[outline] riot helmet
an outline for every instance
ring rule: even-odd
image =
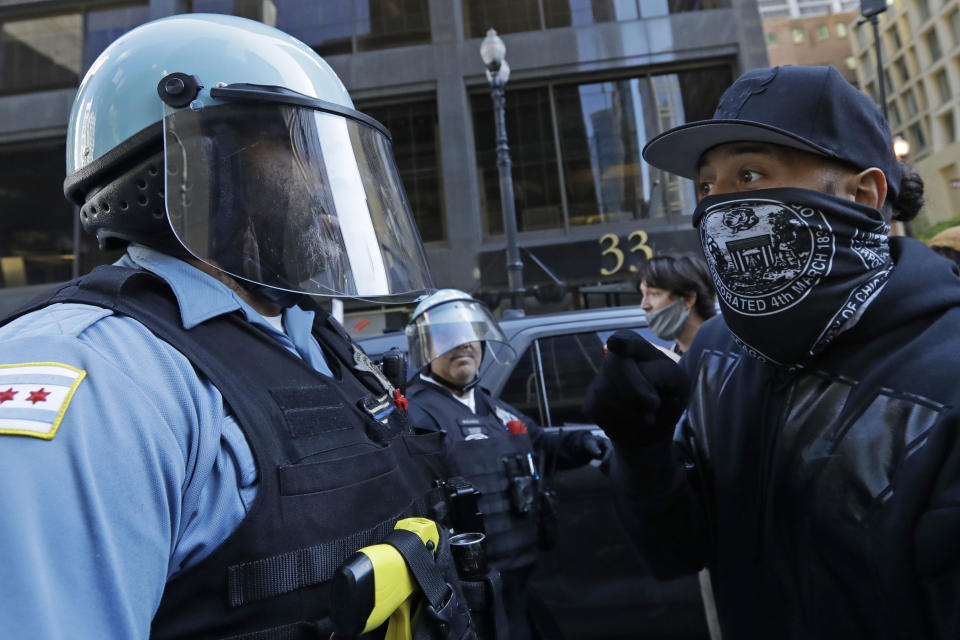
[[[259,291],[351,297],[387,302],[410,301],[432,287],[426,259],[393,158],[389,133],[380,123],[356,110],[344,86],[324,60],[302,42],[268,25],[234,16],[193,14],[169,17],[144,24],[116,40],[96,59],[80,85],[68,122],[66,197],[81,206],[81,221],[103,249],[138,242],[180,257],[199,259]]]
[[[431,362],[452,350],[467,343],[480,342],[483,348],[483,365],[493,360],[507,364],[515,358],[515,353],[489,309],[482,303],[465,292],[454,289],[442,289],[420,299],[405,329],[411,363],[416,370],[426,373]]]

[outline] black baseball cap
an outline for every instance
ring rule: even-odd
[[[723,94],[712,119],[692,122],[671,129],[653,138],[643,149],[643,158],[653,166],[696,181],[699,171],[698,163],[703,153],[718,145],[738,141],[772,143],[807,151],[847,163],[859,170],[876,167],[885,173],[891,200],[899,193],[902,171],[894,152],[889,127],[878,106],[865,94],[846,81],[833,66],[784,66],[755,69],[741,75]]]

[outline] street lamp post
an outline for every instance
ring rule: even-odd
[[[870,22],[873,30],[879,100],[884,119],[888,121],[888,111],[886,98],[885,79],[883,73],[881,36],[879,26],[879,14],[887,10],[887,4],[886,0],[861,0],[861,14],[865,20]]]
[[[509,76],[510,70],[505,58],[506,47],[494,29],[490,29],[481,44],[480,54],[486,69],[486,75],[490,85],[493,103],[496,134],[496,149],[504,231],[506,236],[506,266],[511,306],[515,309],[523,309],[524,297],[525,293],[522,278],[522,264],[517,243],[517,228],[510,159],[505,122],[505,95],[504,88]]]

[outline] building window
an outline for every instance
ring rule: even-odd
[[[0,266],[0,286],[10,287],[31,285],[69,280],[73,274],[74,249],[73,242],[75,210],[62,195],[62,186],[65,148],[62,139],[55,142],[0,147],[0,173],[4,178],[4,187],[0,192]]]
[[[827,25],[816,25],[816,36],[818,40],[825,40],[829,38],[829,30]]]
[[[364,51],[429,43],[431,38],[428,4],[428,0],[355,0],[355,13],[354,28],[357,40],[357,51]]]
[[[883,73],[885,84],[888,90],[894,90],[895,86],[891,75],[889,69],[884,69]]]
[[[319,2],[312,0],[273,0],[276,11],[276,26],[304,42],[322,55],[334,55],[427,43],[431,40],[429,23],[428,0],[326,0]]]
[[[792,29],[792,39],[794,44],[800,44],[806,42],[806,34],[804,29],[796,27]]]
[[[960,10],[954,10],[949,16],[949,21],[954,42],[955,45],[960,45]]]
[[[902,47],[902,43],[899,31],[898,25],[894,22],[888,32],[892,45],[894,51],[898,50]]]
[[[913,89],[909,89],[905,92],[904,97],[908,115],[908,118],[916,115],[919,111],[918,106],[915,95]]]
[[[522,231],[564,227],[558,167],[549,87],[539,87],[530,89],[506,90],[506,127],[511,158],[515,205],[518,229]],[[498,169],[496,163],[495,132],[492,100],[488,92],[472,95],[471,102],[473,116],[482,213],[484,220],[484,229],[487,234],[503,233]]]
[[[776,33],[772,32],[768,32],[766,35],[766,42],[768,46],[777,46],[778,42],[778,37]]]
[[[855,70],[857,65],[856,58],[852,56],[845,57],[845,65],[847,69],[851,70]]]
[[[148,6],[144,4],[120,6],[25,19],[14,19],[0,23],[0,94],[22,93],[76,87],[88,67],[111,42],[124,33],[148,19]]]
[[[909,129],[910,135],[917,150],[923,149],[926,147],[927,143],[921,123],[919,122],[910,125]]]
[[[935,74],[935,80],[940,98],[941,104],[947,104],[952,98],[952,93],[949,79],[945,68]]]
[[[901,57],[894,62],[894,67],[896,68],[901,84],[905,84],[909,82],[910,78],[910,74],[908,68],[905,57]]]
[[[937,34],[935,29],[931,29],[924,37],[926,41],[932,61],[934,62],[940,59],[942,55],[942,52]]]
[[[945,142],[949,144],[957,140],[955,121],[953,112],[949,112],[940,117],[939,119],[944,135]]]
[[[483,38],[490,27],[496,29],[499,34],[503,34],[536,30],[541,29],[539,0],[462,0],[463,15],[465,34],[466,38]]]
[[[867,48],[869,44],[868,37],[868,32],[866,28],[861,24],[857,29],[857,39],[859,47],[862,50]]]
[[[842,23],[837,23],[835,26],[835,30],[837,38],[844,39],[848,37],[848,29],[846,24]]]
[[[390,105],[368,106],[358,103],[357,108],[385,125],[391,134],[393,152],[399,173],[423,241],[439,241],[445,239],[443,194],[437,107],[434,99]]]
[[[690,182],[661,172],[643,162],[639,154],[646,142],[661,131],[688,121],[709,118],[733,75],[727,65],[667,74],[645,75],[601,82],[554,84],[542,87],[507,91],[507,133],[513,167],[514,194],[519,230],[526,231],[689,214],[695,205]],[[485,234],[502,233],[498,171],[496,161],[492,105],[489,95],[485,91],[471,96]]]
[[[890,122],[891,128],[898,127],[902,121],[900,111],[898,105],[896,101],[889,101],[888,104],[888,113],[890,118]]]
[[[916,0],[916,5],[922,22],[928,20],[931,16],[928,0]]]
[[[147,4],[88,10],[86,14],[84,33],[84,71],[88,68],[109,44],[131,29],[149,20],[149,9]]]
[[[3,22],[0,29],[0,94],[20,93],[78,86],[81,75],[83,60],[83,16],[80,12],[59,15]]]

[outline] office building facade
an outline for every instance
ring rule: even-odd
[[[494,293],[505,288],[504,244],[491,98],[478,47],[488,28],[495,28],[504,39],[512,72],[506,91],[506,121],[513,167],[514,196],[525,277],[532,287],[560,280],[571,287],[628,280],[637,261],[662,251],[695,249],[697,240],[690,230],[693,186],[644,164],[638,154],[648,139],[671,126],[710,115],[723,89],[742,71],[768,62],[756,0],[221,0],[154,0],[138,3],[0,0],[0,306],[45,284],[68,279],[114,257],[102,254],[78,227],[74,208],[62,198],[64,143],[68,112],[78,83],[98,54],[119,35],[150,19],[189,11],[237,14],[266,22],[293,34],[322,54],[344,81],[358,107],[384,123],[392,132],[395,155],[438,285]]]
[[[895,0],[880,18],[881,63],[889,123],[894,134],[906,140],[910,146],[906,159],[915,166],[925,182],[926,204],[921,214],[921,224],[931,224],[960,216],[960,0]],[[868,23],[856,28],[851,37],[861,87],[879,101],[880,97],[873,30]]]

